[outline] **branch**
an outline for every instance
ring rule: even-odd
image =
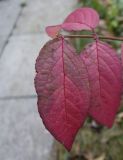
[[[94,35],[58,35],[58,37],[61,36],[65,38],[91,38],[95,39]],[[107,36],[103,36],[99,35],[98,38],[100,39],[113,40],[123,41],[123,37],[119,37]]]

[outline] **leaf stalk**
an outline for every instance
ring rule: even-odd
[[[95,38],[94,35],[60,35],[62,34],[58,35],[58,37],[63,36],[61,37],[68,38],[93,38],[94,39]],[[98,35],[98,38],[101,39],[109,40],[114,41],[115,40],[119,41],[123,41],[123,37],[107,36]]]

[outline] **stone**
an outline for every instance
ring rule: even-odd
[[[0,159],[3,160],[48,160],[51,148],[52,148],[53,142],[52,136],[49,133],[44,127],[41,120],[37,110],[36,103],[36,99],[24,99],[16,100],[17,99],[13,100],[0,101],[0,114],[1,112],[0,119]]]
[[[7,37],[5,36],[0,36],[0,57],[2,53],[1,53],[3,48],[6,43]]]
[[[5,1],[1,1],[0,4],[0,36],[3,35],[9,35],[12,30],[15,23],[17,19],[18,15],[19,14],[21,9],[20,4],[21,1],[13,0],[3,0]]]
[[[28,0],[27,3],[26,7],[24,8],[21,16],[18,22],[15,31],[14,29],[14,34],[30,33],[45,32],[45,27],[51,25],[59,24],[63,22],[64,18],[69,14],[76,3],[76,1],[74,0],[69,1],[63,0],[57,0],[54,4],[54,0],[45,0],[45,2],[44,2],[40,0],[35,0],[35,3],[34,0]]]
[[[4,46],[5,46],[8,39],[13,30],[15,24],[17,20],[18,16],[19,15],[21,10],[20,3],[19,1],[15,0],[4,0],[0,1],[0,56],[2,53],[1,54],[3,47]]]
[[[28,35],[16,36],[12,36],[9,41],[7,46],[6,47],[0,60],[0,87],[0,97],[11,96],[31,95],[37,94],[35,92],[34,86],[35,66],[35,61],[39,53],[40,49],[49,38],[48,37],[46,34],[36,34],[34,35]]]

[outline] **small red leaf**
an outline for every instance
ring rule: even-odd
[[[69,31],[73,30],[75,31],[80,30],[78,31],[83,30],[91,30],[95,28],[96,28],[99,23],[99,16],[98,14],[94,9],[85,7],[86,8],[79,8],[77,9],[69,15],[68,16],[65,20],[63,24],[62,23],[62,28],[65,30]]]
[[[108,44],[101,42],[97,40],[96,42],[91,44],[92,45],[87,47],[87,48],[81,56],[84,62],[87,67],[88,74],[89,76],[89,80],[91,95],[91,104],[89,110],[89,114],[98,122],[109,127],[111,127],[114,121],[115,115],[118,110],[119,104],[120,106],[121,90],[121,65],[120,61],[117,56],[115,50],[111,48]]]
[[[46,27],[46,31],[49,37],[50,36],[51,38],[55,38],[56,36],[59,32],[61,28],[61,25],[58,25],[54,26],[50,26]]]
[[[36,71],[37,73],[35,79],[35,85],[38,96],[38,109],[44,123],[46,127],[56,139],[62,143],[69,150],[70,150],[74,139],[76,134],[79,129],[83,124],[87,115],[89,104],[89,92],[88,79],[86,69],[80,58],[80,56],[76,54],[74,49],[66,40],[65,42],[62,37],[61,39],[55,39],[48,42],[41,50],[36,62]]]
[[[98,14],[94,9],[85,7],[86,8],[81,8],[77,9],[74,11],[69,15],[68,16],[62,24],[54,26],[50,26],[46,27],[46,31],[49,36],[53,38],[55,38],[57,34],[58,34],[61,29],[63,29],[67,31],[71,31],[74,30],[72,31],[88,30],[92,30],[97,27],[97,26],[99,23],[99,16]]]

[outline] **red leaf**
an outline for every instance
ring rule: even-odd
[[[121,44],[121,59],[122,71],[122,95],[123,93],[123,44]]]
[[[51,38],[55,38],[56,36],[59,32],[61,28],[61,25],[58,25],[54,26],[50,26],[46,27],[46,31],[49,37],[50,36]]]
[[[84,54],[81,55],[84,62],[87,67],[87,69],[89,77],[89,81],[91,93],[91,104],[89,109],[89,113],[97,122],[107,126],[110,127],[112,126],[115,116],[116,113],[120,104],[121,92],[121,65],[120,61],[117,56],[115,50],[105,43],[101,42],[97,40],[96,42],[91,44],[91,46],[88,46],[86,50],[85,49]]]
[[[49,36],[53,38],[57,37],[56,36],[60,31],[62,29],[69,31],[75,30],[73,31],[88,30],[92,30],[97,27],[97,26],[99,23],[99,16],[98,14],[94,9],[85,7],[86,8],[81,8],[77,9],[74,11],[69,15],[68,16],[63,23],[59,25],[51,26],[46,27],[46,31]]]
[[[99,23],[99,16],[98,14],[94,9],[85,7],[86,8],[79,8],[77,9],[69,15],[68,16],[65,20],[63,24],[62,23],[62,28],[68,31],[75,30],[73,31],[88,30],[92,30],[97,27],[97,26]]]
[[[87,115],[87,111],[89,106],[89,89],[87,76],[86,69],[80,58],[80,56],[76,54],[74,48],[66,41],[62,39],[55,39],[48,42],[41,50],[36,62],[36,70],[37,74],[35,80],[35,85],[38,96],[38,109],[44,123],[46,127],[57,140],[64,144],[64,145],[70,151],[75,136],[77,132],[84,122]]]
[[[121,44],[121,57],[122,69],[123,67],[123,44]]]

